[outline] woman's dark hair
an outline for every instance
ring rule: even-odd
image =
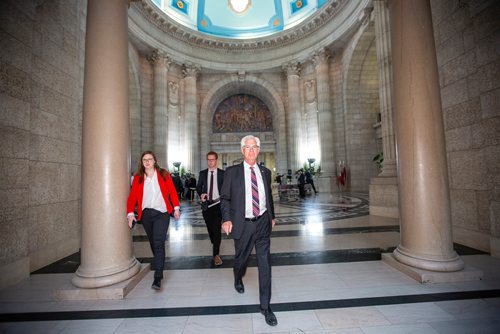
[[[139,183],[142,183],[144,179],[145,171],[145,169],[142,161],[144,156],[147,154],[149,154],[153,156],[154,162],[154,168],[158,171],[160,170],[160,166],[158,164],[157,159],[155,155],[152,151],[144,151],[141,155],[136,172],[135,171],[134,175],[139,175]]]

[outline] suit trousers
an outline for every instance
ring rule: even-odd
[[[235,280],[242,279],[246,272],[248,260],[254,246],[255,248],[258,266],[259,290],[260,308],[264,310],[269,308],[271,296],[271,272],[270,251],[271,219],[267,211],[255,221],[243,221],[244,227],[243,232],[240,238],[234,240],[235,246],[235,259],[233,268]]]
[[[219,204],[209,207],[206,211],[202,211],[203,215],[207,228],[210,239],[213,246],[213,256],[219,255],[220,251],[221,238],[221,234],[222,216],[220,208],[220,202]]]
[[[165,213],[152,209],[145,209],[142,213],[141,221],[148,238],[153,255],[154,256],[152,266],[155,269],[154,278],[163,279],[163,274],[165,258],[165,246],[166,236],[170,220],[170,216],[167,212]]]

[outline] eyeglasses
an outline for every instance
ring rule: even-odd
[[[244,145],[243,148],[248,150],[252,150],[255,151],[260,149],[260,147],[255,145],[254,146]]]
[[[154,159],[152,158],[148,159],[142,159],[142,162],[154,161]]]

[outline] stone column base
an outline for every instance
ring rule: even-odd
[[[112,299],[124,299],[127,294],[145,277],[150,270],[150,264],[141,264],[141,267],[138,273],[134,276],[125,281],[112,285],[100,288],[77,288],[68,281],[66,286],[54,291],[54,299],[59,301],[66,300],[89,300]]]
[[[369,190],[369,209],[371,215],[394,218],[399,218],[398,184],[396,177],[375,177],[371,179]]]
[[[421,283],[434,283],[457,282],[472,281],[481,280],[484,275],[482,271],[476,268],[468,266],[459,271],[449,272],[440,272],[421,269],[409,266],[398,261],[396,259],[392,253],[382,254],[382,260],[383,262],[400,271]]]

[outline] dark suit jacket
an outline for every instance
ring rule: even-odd
[[[205,193],[209,194],[208,193],[209,189],[208,188],[208,167],[207,169],[200,171],[198,181],[196,188],[198,195]],[[224,170],[217,168],[217,184],[220,195],[224,177]]]
[[[233,225],[231,233],[234,239],[240,239],[243,229],[243,225],[245,222],[245,185],[244,164],[242,163],[237,165],[229,167],[225,170],[224,180],[220,194],[221,196],[221,209],[223,221],[231,221]],[[263,180],[266,198],[266,204],[269,220],[269,224],[271,224],[271,219],[275,219],[274,207],[271,188],[271,171],[263,166],[258,166],[260,170]]]

